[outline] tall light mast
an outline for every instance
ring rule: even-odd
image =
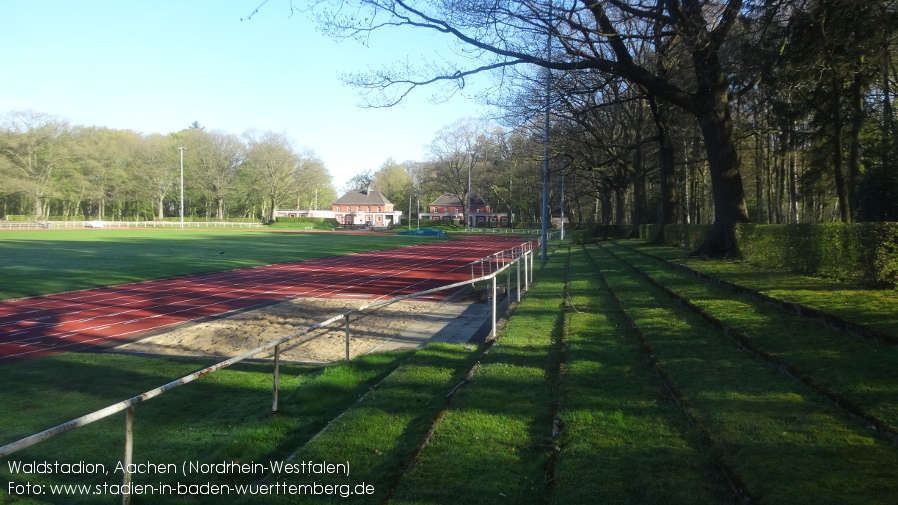
[[[180,228],[183,229],[184,227],[184,178],[183,161],[184,147],[179,147],[180,155],[180,221]]]

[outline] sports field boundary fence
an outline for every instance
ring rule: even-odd
[[[0,221],[0,229],[72,229],[95,228],[203,228],[260,228],[265,226],[258,222],[203,221],[196,222],[186,221],[182,224],[178,221],[82,221]]]
[[[133,445],[135,406],[175,388],[189,383],[274,348],[273,363],[273,385],[271,414],[278,413],[278,403],[280,354],[281,346],[300,336],[331,325],[342,324],[345,330],[346,342],[346,361],[350,361],[351,331],[351,319],[353,315],[413,298],[419,298],[436,292],[460,288],[486,281],[490,283],[489,293],[491,301],[491,339],[497,336],[498,307],[497,303],[499,274],[505,273],[505,292],[507,299],[506,316],[511,306],[511,268],[516,265],[516,299],[521,300],[521,293],[528,290],[533,281],[534,251],[538,250],[541,240],[528,241],[467,264],[458,268],[470,270],[471,279],[439,287],[377,301],[343,313],[302,329],[283,337],[140,394],[0,447],[0,459],[57,436],[121,412],[125,410],[125,433],[123,466],[124,472],[122,490],[130,489],[131,475],[128,470],[133,460]],[[130,504],[130,494],[122,493],[122,504]]]

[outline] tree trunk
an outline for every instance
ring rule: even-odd
[[[602,222],[603,225],[611,225],[613,220],[613,214],[611,201],[611,197],[608,190],[601,192]]]
[[[851,113],[849,146],[848,169],[846,184],[849,211],[852,221],[857,210],[857,197],[856,192],[860,169],[861,134],[864,118],[864,98],[862,76],[859,69],[854,75],[850,88],[849,96]]]
[[[270,207],[267,212],[266,219],[268,223],[274,223],[275,219],[277,204],[277,196],[272,195],[270,199]]]
[[[625,223],[626,207],[625,203],[626,201],[625,195],[626,191],[626,187],[617,187],[615,190],[615,225],[620,228]]]
[[[883,57],[882,70],[882,87],[883,91],[882,108],[882,127],[881,164],[884,168],[889,164],[893,139],[892,136],[894,132],[894,114],[892,109],[890,80],[889,75],[891,63],[889,45],[885,44]]]
[[[34,201],[33,202],[33,212],[36,220],[40,220],[43,215],[43,203],[40,197],[36,193],[33,197]]]
[[[660,190],[660,200],[658,220],[659,230],[658,236],[652,238],[658,241],[663,240],[663,230],[666,225],[676,222],[677,200],[677,175],[675,169],[675,154],[674,149],[670,142],[669,138],[665,135],[661,142],[661,146],[659,150]]]
[[[711,178],[712,198],[714,209],[714,220],[711,231],[705,241],[693,254],[721,257],[737,255],[738,251],[735,230],[738,223],[749,221],[741,175],[739,171],[739,162],[725,90],[712,102],[714,106],[700,113],[698,118],[706,150]]]
[[[834,176],[838,201],[840,220],[845,223],[851,222],[851,217],[848,198],[843,170],[843,155],[842,134],[843,128],[841,110],[841,90],[840,85],[837,79],[833,78],[833,90],[834,96],[832,101],[833,111],[833,119],[832,123],[834,128],[832,149],[833,153],[833,164]]]
[[[634,165],[635,173],[632,184],[633,190],[633,210],[630,236],[634,238],[639,237],[639,227],[646,222],[645,216],[646,214],[646,181],[644,164],[643,160],[642,147],[637,147]]]
[[[789,199],[789,222],[796,225],[799,221],[799,215],[797,203],[798,199],[797,188],[796,159],[795,161],[796,146],[794,121],[790,125],[788,145],[789,152],[788,157]]]

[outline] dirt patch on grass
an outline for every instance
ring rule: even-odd
[[[238,355],[269,342],[300,331],[315,324],[364,305],[371,301],[307,299],[294,299],[259,309],[242,312],[228,317],[181,326],[146,339],[117,347],[114,351],[165,355],[200,356],[227,358]],[[418,319],[437,308],[438,304],[431,302],[406,301],[396,303],[370,311],[354,314],[350,318],[350,357],[371,352],[386,342],[395,338]],[[280,359],[307,362],[328,362],[344,359],[346,354],[345,329],[342,318],[339,322],[324,328],[307,333],[282,346]],[[269,358],[274,355],[272,350],[258,354],[255,358]]]

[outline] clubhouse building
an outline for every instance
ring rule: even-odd
[[[340,224],[346,226],[363,226],[377,228],[395,226],[401,224],[402,212],[394,210],[394,204],[378,191],[369,188],[365,190],[354,190],[347,193],[333,203],[331,211],[323,210],[276,210],[276,217],[305,217],[334,219]]]
[[[420,213],[420,218],[426,220],[439,220],[460,223],[464,222],[465,207],[461,199],[457,196],[444,193],[429,205],[429,211]],[[469,198],[470,208],[469,226],[508,226],[508,214],[492,212],[488,204],[476,194],[471,194]]]

